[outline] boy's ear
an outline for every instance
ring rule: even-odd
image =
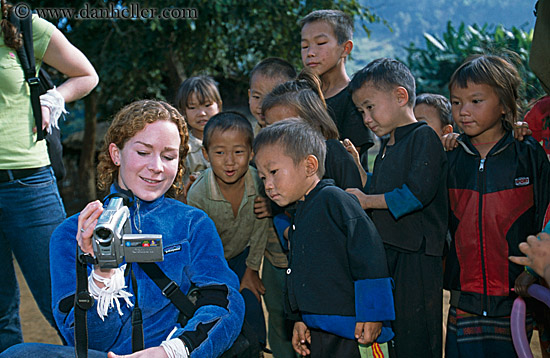
[[[313,155],[308,155],[305,160],[306,170],[306,175],[309,177],[317,174],[319,167],[319,163],[317,158]]]
[[[444,126],[443,126],[442,130],[443,136],[447,134],[449,134],[453,132],[453,126],[449,124],[448,124]]]
[[[250,89],[248,89],[248,98],[250,102],[250,97],[251,93]]]
[[[119,166],[121,162],[120,155],[120,150],[116,144],[112,143],[110,143],[109,148],[109,152],[111,159],[116,166]]]
[[[209,160],[208,153],[204,146],[201,147],[201,148],[203,156],[208,162],[210,162]]]
[[[406,106],[409,100],[409,96],[407,91],[404,87],[400,86],[399,86],[394,89],[394,93],[398,103],[401,106]]]
[[[344,50],[341,56],[341,57],[346,58],[351,52],[353,48],[353,41],[351,40],[347,40],[343,45]]]

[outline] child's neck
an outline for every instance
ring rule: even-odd
[[[320,178],[316,175],[314,175],[314,176],[309,179],[311,180],[306,180],[306,184],[307,186],[306,191],[304,195],[300,200],[304,200],[307,195],[315,188],[320,181]]]
[[[204,132],[191,127],[188,128],[191,128],[191,134],[196,138],[202,141],[203,139],[203,134]]]
[[[479,135],[470,137],[470,141],[474,146],[479,153],[481,158],[485,158],[490,151],[504,136],[506,132],[501,126],[500,128],[491,129],[479,134]]]
[[[395,132],[397,128],[408,125],[414,123],[418,122],[417,121],[412,110],[407,110],[403,116],[398,120],[396,126],[390,133],[390,138],[388,141],[387,145],[391,145],[395,144]]]
[[[334,96],[340,92],[349,85],[350,79],[346,72],[343,60],[343,61],[322,75],[320,76],[322,83],[322,91],[325,98],[330,98]]]
[[[233,214],[235,218],[237,217],[239,208],[244,194],[245,186],[245,174],[236,182],[229,185],[216,177],[216,181],[224,198],[230,203],[232,208]]]

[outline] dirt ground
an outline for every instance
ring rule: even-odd
[[[19,268],[17,268],[18,280],[20,285],[21,297],[21,305],[20,310],[24,340],[27,342],[36,342],[58,344],[62,344],[55,331],[42,316],[24,280]],[[542,358],[538,336],[538,331],[535,331],[531,344],[531,348],[535,358]],[[449,296],[447,291],[445,291],[444,298],[444,316],[448,309],[448,304]],[[272,357],[269,353],[264,356],[268,358]],[[446,323],[446,317],[444,319]]]

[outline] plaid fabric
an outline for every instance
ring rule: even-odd
[[[360,353],[362,358],[389,358],[388,345],[387,343],[380,344],[376,343],[372,343],[374,344],[368,346],[360,344],[359,343],[359,347]]]
[[[458,344],[476,341],[485,340],[512,341],[510,325],[510,316],[502,317],[488,317],[480,316],[463,311],[452,306],[449,311],[448,322],[448,332],[457,336],[457,342]],[[533,329],[533,319],[531,315],[527,315],[526,322],[526,329],[530,339]]]
[[[518,358],[512,341],[510,325],[510,317],[487,317],[471,314],[455,308],[451,307],[449,311],[445,352],[445,358],[491,358],[495,357],[502,358]],[[533,322],[532,315],[529,314],[526,319],[526,328],[529,341],[533,330]]]

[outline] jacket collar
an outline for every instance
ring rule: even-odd
[[[130,207],[131,211],[135,210],[138,205],[141,213],[145,213],[152,210],[160,205],[164,200],[165,196],[163,195],[156,199],[152,201],[145,201],[133,195],[131,191],[122,189],[116,180],[110,187],[110,194],[121,193],[133,198],[132,203]],[[107,201],[108,197],[104,198],[104,202]]]
[[[395,142],[399,141],[405,137],[413,131],[419,127],[427,125],[428,124],[422,121],[420,122],[416,122],[412,123],[402,126],[396,128],[394,134]]]
[[[507,131],[503,137],[493,146],[487,155],[487,157],[499,154],[501,152],[511,144],[514,142],[513,131]],[[476,156],[480,155],[476,148],[471,142],[470,137],[463,133],[457,138],[458,142],[468,154]]]

